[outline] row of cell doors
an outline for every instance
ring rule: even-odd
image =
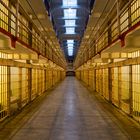
[[[91,88],[95,90],[100,94],[107,100],[112,102],[112,104],[113,104],[125,112],[125,113],[130,114],[138,121],[140,122],[140,65],[132,65],[130,66],[126,66],[110,68],[103,69],[89,70],[78,72],[77,74],[79,78],[80,79],[90,86]]]
[[[29,101],[33,100],[38,96],[40,95],[45,91],[50,88],[54,85],[59,81],[60,81],[61,75],[61,73],[56,71],[50,71],[52,70],[47,71],[42,69],[32,69],[15,67],[0,66],[0,120],[2,120],[9,115],[8,113],[10,107],[10,114],[15,112],[16,110],[21,108],[25,106]]]

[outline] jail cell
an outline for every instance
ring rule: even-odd
[[[130,88],[129,90],[130,86],[130,71],[129,66],[122,66],[124,67],[119,67],[119,92],[120,96],[119,94],[120,98],[120,107],[125,113],[129,114],[130,112]]]
[[[60,71],[57,72],[58,77],[58,81],[60,81],[61,77],[60,79]]]
[[[53,76],[54,74],[53,79],[54,83],[53,84],[54,86],[57,82],[57,77],[58,79],[57,75],[57,71],[54,71],[54,72]]]
[[[52,74],[52,83],[54,86],[57,81],[57,71],[53,71]]]
[[[104,70],[100,69],[98,71],[98,84],[99,92],[102,96],[103,94],[103,71]]]
[[[103,69],[103,92],[102,90],[104,98],[108,100],[109,100],[109,73],[108,75],[109,71],[108,73],[108,67],[107,69]]]
[[[20,101],[21,97],[21,86],[20,75],[21,77],[20,72],[20,68],[16,67],[11,67],[10,72],[10,80],[11,82],[10,81],[11,85],[10,89],[11,87],[10,96],[10,109],[11,113],[12,113],[19,108],[20,108],[21,102],[20,103],[21,99]]]
[[[47,69],[46,72],[46,89],[49,89],[49,73]]]
[[[76,73],[76,77],[80,80],[81,80],[81,71],[77,71]]]
[[[95,80],[96,77],[95,76],[96,72],[95,74],[95,69],[93,69],[92,71],[93,77],[92,75],[93,79],[92,86],[92,90],[95,91],[96,87],[96,78]]]
[[[28,43],[29,37],[29,33],[27,27],[29,27],[29,23],[27,19],[26,21],[26,18],[24,16],[20,15],[20,19],[21,23],[20,21],[18,26],[19,30],[19,33],[18,31],[19,37],[20,39],[26,43]]]
[[[54,86],[53,85],[53,71],[49,71],[49,79],[50,87]]]
[[[85,70],[83,70],[83,82],[85,82]]]
[[[131,19],[132,25],[134,25],[140,21],[140,15],[139,17],[140,13],[140,0],[137,0],[131,3]]]
[[[28,87],[29,89],[28,84],[29,83],[28,79],[29,81],[28,76],[28,69],[26,68],[21,68],[21,89],[22,87],[21,91],[22,95],[21,94],[21,99],[22,107],[26,105],[29,101],[29,90]]]
[[[84,69],[83,71],[83,82],[84,80]]]
[[[132,78],[132,100],[133,104],[132,102],[133,106],[132,105],[133,114],[132,112],[134,119],[135,119],[140,122],[140,65],[133,65],[132,68],[132,75],[133,73]]]
[[[89,74],[88,70],[85,70],[84,73],[84,81],[88,86],[89,82]]]
[[[11,34],[16,35],[15,32],[16,34],[16,17],[12,14],[11,13],[10,22],[10,28]],[[13,12],[16,16],[16,8],[13,6],[11,6],[12,13]]]
[[[44,80],[44,71],[40,69],[38,69],[38,95],[41,95],[44,91],[45,87],[44,89],[44,82],[43,84]]]
[[[8,31],[8,11],[1,3],[0,6],[1,7],[0,10],[0,27],[7,31]],[[7,0],[3,0],[4,3],[8,6],[9,5],[9,1]]]
[[[7,114],[8,108],[8,100],[9,102],[8,95],[8,80],[7,82],[8,78],[7,80],[8,76],[7,78],[8,75],[7,70],[7,66],[0,66],[0,121],[1,121],[7,117],[9,115]]]
[[[45,73],[44,69],[41,70],[42,74],[42,94],[45,90]]]
[[[81,79],[83,82],[84,77],[83,79],[84,76],[84,73],[82,69],[81,74]]]
[[[38,85],[37,83],[38,87],[38,95],[41,95],[42,91],[42,84],[41,80],[42,82],[41,77],[42,79],[41,70],[40,69],[36,70],[38,71]]]
[[[86,74],[85,73],[85,69],[83,72],[83,80],[85,83],[85,78]]]
[[[95,75],[96,79],[95,77],[96,81],[96,88],[95,88],[98,93],[99,91],[99,70],[96,70],[95,74],[96,73]]]
[[[58,69],[57,73],[58,79],[58,83],[60,80],[60,71]]]
[[[52,81],[53,83],[52,78],[52,71],[50,70],[48,70],[48,86],[49,88],[52,87]]]
[[[32,69],[32,79],[31,77],[32,81],[31,80],[32,84],[31,82],[32,86],[30,87],[32,87],[31,94],[31,100],[33,100],[37,97],[38,93],[38,76],[37,69]]]
[[[119,82],[118,71],[118,67],[114,67],[116,68],[112,68],[111,71],[111,77],[112,85],[111,83],[112,87],[111,89],[113,90],[111,91],[112,97],[112,102],[115,106],[119,107],[119,91],[118,93],[119,89]]]
[[[98,70],[96,70],[96,91],[99,92],[100,92],[100,71]]]
[[[47,73],[46,72],[47,70],[45,68],[44,73],[44,91],[48,90],[47,89]]]
[[[59,79],[58,72],[58,71],[56,71],[56,84],[58,81],[58,77]]]
[[[127,8],[120,16],[120,26],[121,24],[120,28],[122,33],[126,31],[127,31],[129,23],[129,14]]]
[[[111,28],[111,32],[112,40],[116,39],[118,34],[118,24],[116,20],[114,23],[113,21]]]
[[[91,89],[93,89],[94,79],[94,71],[93,70],[89,70],[89,85]]]

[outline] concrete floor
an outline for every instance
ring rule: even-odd
[[[118,112],[116,108],[111,105],[104,100],[96,93],[92,94],[78,81],[73,77],[68,77],[53,90],[51,91],[49,95],[44,95],[35,101],[30,105],[24,108],[23,111],[6,124],[4,128],[1,129],[0,134],[0,139],[13,140],[117,140],[140,139],[140,133],[139,135],[140,130],[138,126],[133,122],[125,115]]]

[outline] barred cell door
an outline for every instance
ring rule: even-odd
[[[112,83],[112,102],[115,106],[119,107],[119,92],[118,94],[119,88],[119,82],[118,71],[118,67],[114,67],[116,68],[112,68],[111,71],[111,77],[112,81],[111,79]]]
[[[9,103],[8,94],[8,81],[7,77],[8,79],[7,74],[7,66],[0,66],[0,121],[1,121],[8,116],[8,101]]]
[[[132,114],[135,119],[140,122],[140,65],[133,65],[132,68]]]
[[[128,114],[130,114],[130,87],[131,89],[130,85],[131,87],[130,82],[130,67],[128,66],[122,66],[124,67],[119,67],[119,92],[120,96],[119,94],[120,98],[119,96],[120,100],[120,108],[125,112]]]
[[[10,90],[11,88],[10,93],[10,109],[11,113],[12,113],[20,107],[21,100],[20,102],[21,95],[21,82],[20,78],[21,74],[20,72],[20,68],[16,67],[11,67],[10,70]]]

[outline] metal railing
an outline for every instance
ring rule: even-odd
[[[42,55],[46,57],[54,62],[56,61],[51,58],[51,55],[54,55],[54,54],[49,52],[50,48],[51,48],[54,53],[55,46],[53,43],[54,46],[50,46],[49,42],[44,37],[37,27],[33,22],[32,20],[22,7],[23,6],[19,5],[20,9],[22,9],[22,14],[20,13],[16,14],[16,10],[17,10],[14,6],[10,6],[12,7],[10,10],[9,5],[10,4],[6,4],[2,1],[0,1],[0,28],[1,28],[10,33],[24,43],[31,49],[32,49],[37,52],[37,53]],[[65,66],[65,62],[64,57],[58,62],[58,60],[56,63],[61,66],[63,67]],[[55,55],[58,55],[58,57],[62,57],[61,51],[59,47],[59,51],[57,48],[57,51],[61,52],[56,54]]]
[[[118,10],[116,9],[119,9],[117,1],[114,4],[109,12],[104,19],[102,23],[99,22],[102,16],[101,14],[101,16],[96,24],[93,29],[88,40],[85,44],[86,44],[85,47],[84,52],[82,49],[82,53],[83,52],[81,56],[77,56],[75,63],[76,67],[78,67],[88,60],[96,55],[107,47],[114,41],[120,38],[120,36],[126,32],[132,27],[137,24],[140,20],[140,1],[138,0],[130,0],[129,2],[125,4],[125,5],[122,9]],[[90,53],[88,52],[91,51],[93,52],[90,52],[91,55],[86,60],[82,59],[82,62],[81,59],[82,58],[84,57],[82,56],[89,55],[84,53],[86,52]],[[97,27],[99,23],[100,23],[100,26],[98,30],[96,30]],[[112,13],[115,13],[115,16],[111,17]],[[85,50],[89,50],[87,51],[85,51]],[[96,51],[93,51],[94,49]],[[80,48],[79,51],[80,53]]]

